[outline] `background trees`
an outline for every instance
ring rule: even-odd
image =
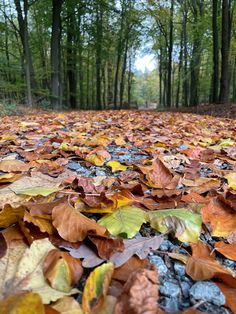
[[[0,5],[0,99],[7,103],[21,103],[30,106],[39,105],[56,108],[87,109],[126,108],[135,102],[142,104],[150,102],[155,103],[159,106],[189,106],[204,102],[223,103],[236,100],[236,63],[235,0],[171,0],[165,1],[143,0],[79,0],[3,0]],[[157,66],[152,73],[141,73],[136,71],[134,66],[136,55],[144,48],[154,54]]]

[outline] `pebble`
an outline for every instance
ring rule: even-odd
[[[185,274],[185,265],[181,263],[177,262],[175,263],[174,264],[174,268],[176,275],[180,276],[178,277],[183,277]]]
[[[190,297],[194,299],[195,300],[202,300],[207,301],[214,304],[218,306],[224,305],[225,303],[225,297],[224,295],[218,287],[217,285],[212,282],[206,281],[199,281],[192,286],[190,290]]]
[[[168,269],[163,260],[160,256],[154,255],[150,256],[149,254],[149,259],[150,263],[156,265],[158,272],[159,275],[162,276],[166,274],[167,274],[168,270]]]
[[[163,240],[159,248],[159,250],[163,251],[167,251],[171,250],[174,246],[169,240]]]
[[[190,282],[182,281],[184,282],[180,282],[180,284],[184,298],[188,298],[189,297],[189,293],[191,286]]]
[[[160,293],[163,295],[174,298],[178,298],[181,294],[181,289],[177,281],[165,281],[160,287]]]
[[[175,298],[172,298],[166,297],[162,299],[161,302],[160,302],[166,313],[175,313],[179,311],[180,309],[179,300]]]

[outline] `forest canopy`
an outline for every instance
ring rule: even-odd
[[[203,102],[219,103],[236,102],[236,63],[235,0],[170,0],[166,1],[142,0],[1,0],[0,8],[0,101],[9,104],[26,104],[30,107],[39,105],[45,108],[62,109],[113,109],[128,108],[144,104],[153,103],[159,107],[194,106]],[[154,70],[141,73],[135,69],[135,61],[139,53],[154,55],[156,66]]]

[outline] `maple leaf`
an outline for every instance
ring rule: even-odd
[[[97,166],[103,166],[106,160],[111,158],[110,154],[109,153],[104,147],[100,146],[93,150],[86,156],[85,160]]]
[[[124,165],[123,166],[120,162],[113,160],[112,160],[108,162],[107,165],[112,168],[112,172],[125,171],[128,167]]]
[[[232,172],[228,174],[224,177],[227,179],[229,188],[233,188],[231,189],[236,190],[236,172]]]
[[[67,203],[62,203],[52,209],[52,217],[53,225],[57,230],[60,236],[64,239],[68,241],[73,242],[82,241],[87,236],[89,232],[94,234],[94,232],[98,235],[104,235],[106,232],[106,228],[97,223],[93,220],[88,218],[82,214],[76,209],[71,206]]]
[[[7,172],[27,172],[29,169],[29,165],[24,163],[24,162],[14,159],[16,160],[4,160],[0,161],[0,171]]]

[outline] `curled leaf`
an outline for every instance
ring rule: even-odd
[[[112,276],[114,270],[114,266],[113,263],[107,263],[98,267],[92,272],[90,274],[85,284],[82,301],[82,305],[83,311],[87,314],[93,313],[98,310],[102,305],[107,294],[109,286]]]

